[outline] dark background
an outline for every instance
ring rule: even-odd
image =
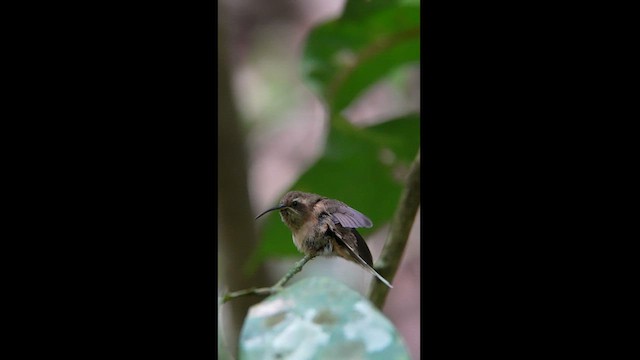
[[[167,4],[132,5],[115,3],[105,6],[31,9],[18,31],[20,48],[10,53],[15,63],[8,68],[16,78],[11,97],[24,96],[14,113],[17,140],[9,157],[20,158],[14,194],[20,197],[14,213],[30,215],[14,244],[17,263],[12,272],[23,277],[17,302],[28,309],[18,311],[17,334],[27,334],[32,350],[86,358],[101,354],[198,358],[215,354],[215,172],[216,146],[215,105],[216,17],[214,4],[185,5]],[[487,353],[496,356],[552,352],[558,345],[572,349],[582,343],[574,334],[588,322],[583,316],[583,304],[576,295],[593,270],[582,250],[598,230],[584,206],[593,201],[592,162],[600,154],[599,139],[587,119],[603,111],[604,104],[593,75],[585,76],[585,54],[592,54],[592,37],[572,30],[583,26],[559,9],[501,8],[436,8],[423,3],[422,111],[425,115],[422,138],[423,180],[422,218],[423,264],[422,350],[427,356]],[[459,242],[438,240],[453,237]]]

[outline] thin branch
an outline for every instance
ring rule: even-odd
[[[375,265],[376,270],[385,278],[391,282],[395,275],[399,265],[418,209],[420,205],[420,150],[414,160],[407,177],[405,187],[402,192],[398,206],[391,223],[390,231],[380,257],[378,261]],[[384,305],[389,288],[381,282],[373,281],[369,293],[369,300],[381,310]]]
[[[222,296],[219,303],[221,305],[233,299],[244,296],[251,295],[270,295],[278,292],[284,289],[284,285],[296,274],[301,271],[304,265],[310,260],[316,256],[314,255],[305,255],[302,259],[295,264],[277,283],[270,287],[256,288],[251,288],[228,293]]]

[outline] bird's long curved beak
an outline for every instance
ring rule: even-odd
[[[287,208],[287,206],[283,205],[281,205],[267,210],[262,213],[255,218],[256,219],[260,218],[262,216],[267,213],[271,211],[278,210],[285,208]]]

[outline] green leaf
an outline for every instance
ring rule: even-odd
[[[395,175],[398,166],[409,165],[419,148],[419,132],[420,122],[419,115],[412,114],[377,125],[360,129],[347,124],[341,127],[334,127],[328,138],[324,154],[316,163],[304,173],[292,187],[292,190],[316,193],[331,198],[340,200],[368,216],[374,224],[373,228],[357,230],[364,236],[376,230],[390,220],[397,204],[402,186],[401,182]],[[285,256],[299,254],[292,241],[290,231],[281,220],[276,211],[266,216],[262,239],[257,251],[253,255],[247,270],[255,269],[256,265],[266,257],[273,256]],[[385,161],[384,155],[392,152],[393,161]]]
[[[308,82],[326,101],[332,115],[337,114],[346,107],[367,88],[399,66],[420,60],[420,22],[419,5],[396,2],[370,1],[372,2],[350,1],[340,19],[329,22],[314,29],[309,36],[304,53],[303,71]]]
[[[413,160],[419,147],[420,141],[419,135],[420,131],[420,120],[418,114],[411,114],[396,119],[372,126],[365,129],[365,133],[372,138],[378,139],[379,146],[391,150],[395,156],[406,164],[410,164]]]
[[[389,8],[396,7],[403,1],[395,0],[350,0],[346,2],[344,11],[343,16],[350,19],[356,19],[360,18],[365,17],[374,12],[378,12]]]

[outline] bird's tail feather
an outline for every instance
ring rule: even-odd
[[[394,287],[385,279],[371,266],[361,257],[345,242],[340,238],[336,237],[349,253],[355,262],[356,262],[369,271],[373,275],[377,277],[383,283],[390,288]]]

